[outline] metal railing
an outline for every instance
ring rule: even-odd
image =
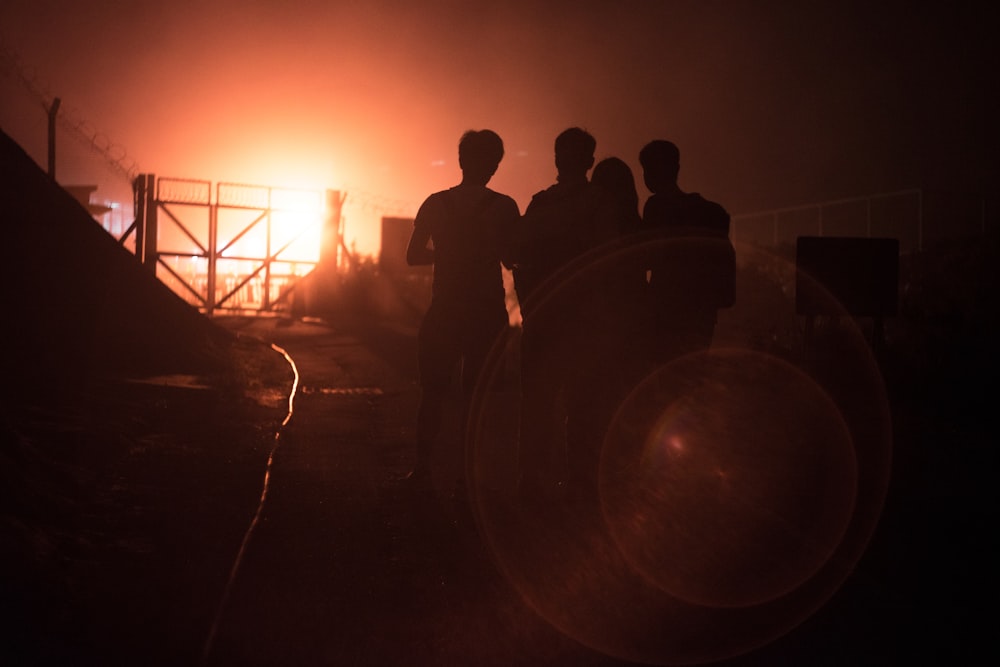
[[[163,178],[143,174],[135,179],[136,221],[120,241],[134,233],[136,254],[144,266],[188,302],[211,316],[215,311],[271,311],[285,308],[298,280],[317,266],[327,245],[340,242],[340,207],[345,199],[337,191],[314,191],[220,182],[213,188],[211,182],[191,179]],[[332,230],[332,239],[323,236]]]
[[[910,189],[865,196],[831,200],[813,204],[773,209],[754,213],[734,215],[731,222],[731,238],[767,246],[778,246],[785,243],[794,244],[797,236],[858,236],[865,237],[886,236],[900,239],[902,248],[921,250],[924,243],[924,192],[918,189]]]

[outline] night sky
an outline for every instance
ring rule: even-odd
[[[180,0],[173,2],[95,0],[85,3],[7,0],[0,7],[0,126],[44,165],[46,113],[23,81],[27,78],[43,98],[61,97],[66,118],[79,121],[127,165],[162,176],[348,191],[348,233],[362,251],[375,252],[379,216],[413,214],[425,195],[458,182],[457,140],[465,129],[488,127],[502,134],[508,154],[491,186],[514,196],[523,210],[533,193],[553,183],[552,142],[558,132],[572,125],[584,126],[598,138],[597,157],[620,156],[637,169],[637,151],[651,138],[671,138],[682,150],[681,187],[720,201],[732,214],[915,187],[983,192],[997,183],[995,109],[988,101],[994,86],[995,28],[981,3],[917,6],[906,3],[583,1],[510,0],[492,5],[461,1]],[[57,176],[63,184],[99,182],[106,197],[129,201],[127,177],[98,174],[66,131]]]

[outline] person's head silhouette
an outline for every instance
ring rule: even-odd
[[[593,136],[581,128],[575,127],[566,130],[559,134],[555,142],[555,161],[557,169],[559,182],[586,180],[586,173],[594,165],[594,154],[596,147],[596,141]]]
[[[679,170],[679,150],[674,143],[664,140],[654,140],[645,145],[640,152],[639,159],[643,169],[643,180],[649,190],[654,193],[659,193],[676,189]]]
[[[502,140],[496,133],[490,130],[469,130],[461,138],[459,144],[459,164],[463,172],[463,182],[469,184],[486,185],[495,173],[504,155],[504,148]]]
[[[602,160],[595,165],[591,177],[591,182],[607,191],[618,202],[631,210],[637,210],[638,204],[638,197],[634,177],[631,169],[626,162],[616,157],[610,157]]]

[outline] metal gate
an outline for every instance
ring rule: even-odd
[[[341,213],[344,198],[338,190],[317,191],[228,183],[213,184],[209,181],[158,177],[144,173],[134,180],[135,222],[122,238],[122,244],[133,231],[135,235],[135,254],[149,271],[199,310],[210,315],[219,312],[263,313],[290,310],[292,294],[299,280],[322,263],[336,263],[342,242]]]

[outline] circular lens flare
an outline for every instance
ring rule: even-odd
[[[635,389],[619,411],[605,441],[601,473],[602,507],[611,533],[627,561],[653,584],[679,599],[704,606],[747,606],[771,600],[793,589],[818,570],[840,542],[852,513],[856,489],[856,466],[850,434],[834,403],[813,380],[782,360],[747,350],[715,350],[685,356],[660,368]]]
[[[850,316],[819,324],[810,342],[794,306],[795,265],[759,248],[737,245],[736,306],[720,312],[712,348],[648,369],[620,399],[603,436],[597,473],[599,497],[595,507],[560,497],[525,505],[517,496],[519,392],[516,340],[498,348],[483,374],[470,408],[467,480],[480,532],[498,567],[525,604],[555,628],[578,643],[616,659],[660,665],[698,664],[731,658],[765,646],[795,628],[829,600],[853,570],[869,543],[884,504],[891,463],[892,433],[884,384],[867,340]],[[641,247],[599,259],[553,289],[576,295],[610,264],[630,264],[663,248]]]

